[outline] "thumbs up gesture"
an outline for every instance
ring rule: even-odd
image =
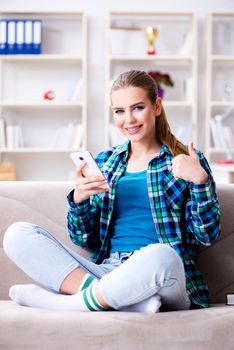
[[[201,167],[200,161],[197,155],[193,145],[193,142],[190,142],[188,148],[189,155],[181,154],[173,158],[172,163],[172,172],[174,176],[174,177],[184,179],[182,180],[193,182],[191,183],[198,184],[202,184],[206,183],[208,179],[208,175],[205,170]]]

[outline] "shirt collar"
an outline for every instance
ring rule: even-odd
[[[130,141],[128,139],[126,142],[120,145],[115,148],[115,153],[119,154],[118,155],[122,153],[126,152],[128,153],[130,145]],[[163,144],[160,150],[159,157],[163,156],[166,153],[170,155],[172,155],[167,146],[165,145],[167,144]]]

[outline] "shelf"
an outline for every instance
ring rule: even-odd
[[[234,102],[230,101],[211,101],[210,104],[211,107],[231,107],[233,106],[234,108]]]
[[[130,61],[174,61],[179,61],[177,62],[184,61],[193,61],[193,57],[192,56],[188,56],[170,55],[144,55],[140,56],[126,55],[110,55],[109,58],[112,61],[125,61],[123,60]]]
[[[64,62],[73,61],[82,61],[83,59],[84,58],[80,55],[76,55],[56,54],[41,54],[37,55],[0,55],[0,60],[8,62],[13,61],[66,61]]]
[[[70,148],[66,149],[60,148],[28,148],[24,147],[26,148],[18,148],[12,149],[4,148],[0,148],[0,153],[38,153],[68,153],[76,151],[79,151],[76,149]]]
[[[181,12],[177,12],[171,11],[173,12],[168,12],[160,11],[156,13],[148,12],[140,12],[140,13],[136,11],[127,12],[123,11],[111,11],[111,16],[131,17],[138,17],[138,16],[142,18],[142,17],[147,16],[147,17],[150,16],[154,17],[159,16],[159,17],[163,16],[168,17],[174,17],[178,16],[179,17],[188,16],[192,16],[193,14],[193,12],[185,12],[187,11]]]
[[[211,54],[210,59],[214,61],[227,62],[233,62],[234,60],[234,56],[232,55],[212,55]]]
[[[211,153],[226,153],[227,151],[225,149],[217,148],[210,148],[209,151]],[[234,147],[233,149],[229,149],[229,152],[234,153]]]
[[[164,101],[162,102],[163,106],[168,107],[191,107],[191,108],[193,107],[193,103],[192,102],[182,101]]]
[[[82,108],[83,106],[84,105],[80,102],[70,101],[34,101],[0,101],[0,106],[4,107],[13,108],[62,108]]]
[[[6,16],[14,17],[23,16],[24,18],[27,17],[33,17],[40,16],[47,17],[45,16],[54,17],[60,16],[61,19],[61,17],[72,16],[78,16],[82,17],[84,16],[84,12],[76,11],[53,11],[39,11],[35,12],[31,11],[13,11],[11,12],[3,10],[4,11],[0,11],[0,14],[5,17]]]
[[[213,171],[214,170],[215,170],[227,172],[234,172],[234,164],[220,164],[212,163],[210,164]]]

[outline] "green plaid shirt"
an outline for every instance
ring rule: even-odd
[[[210,177],[205,185],[197,185],[174,177],[171,171],[171,164],[173,157],[166,145],[163,145],[158,156],[151,160],[148,166],[147,172],[148,192],[155,229],[159,242],[170,245],[176,251],[183,261],[186,275],[186,287],[192,302],[207,308],[209,304],[209,292],[202,276],[196,264],[199,245],[209,246],[220,234],[220,209],[215,190],[215,185],[210,168],[203,154],[197,151],[201,164]],[[69,209],[68,214],[68,228],[72,242],[82,247],[91,249],[93,253],[89,259],[99,264],[109,255],[110,247],[110,224],[112,216],[118,180],[125,171],[127,164],[129,146],[128,142],[97,155],[96,160],[110,186],[109,192],[94,195],[90,199],[78,204],[72,201],[73,191],[68,196]]]

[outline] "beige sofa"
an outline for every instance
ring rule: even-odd
[[[68,350],[72,349],[97,350],[143,350],[157,349],[172,350],[208,350],[229,350],[234,349],[234,307],[225,305],[226,297],[226,292],[234,292],[234,185],[219,185],[218,190],[222,214],[222,236],[212,247],[202,249],[199,263],[204,273],[212,295],[212,307],[205,309],[148,314],[120,312],[107,312],[89,313],[49,311],[18,306],[8,299],[8,290],[11,285],[17,283],[26,283],[31,281],[4,255],[1,242],[0,253],[0,305],[0,350],[18,349],[39,350]],[[66,195],[72,188],[72,183],[18,182],[0,182],[0,211],[1,215],[0,228],[1,241],[7,226],[16,221],[29,221],[44,226],[65,243],[72,247],[66,229]],[[73,245],[73,249],[80,249]]]

